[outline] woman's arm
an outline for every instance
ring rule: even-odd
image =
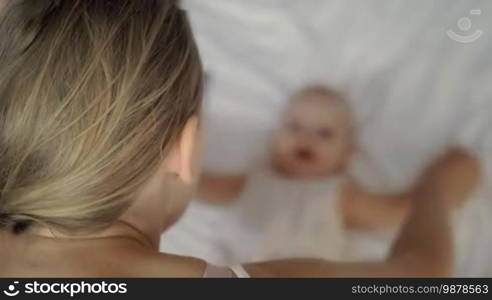
[[[291,259],[249,264],[245,267],[252,277],[410,277],[451,276],[453,269],[453,249],[449,219],[450,207],[456,202],[462,201],[477,185],[480,175],[480,170],[476,159],[458,150],[453,150],[428,169],[420,182],[416,186],[414,196],[415,200],[412,210],[406,223],[402,229],[387,259],[380,262],[354,263],[338,263],[315,259]]]
[[[200,180],[198,188],[198,196],[202,199],[213,203],[222,204],[229,203],[238,197],[243,190],[247,179],[247,176],[244,174],[232,175],[223,175],[203,174]]]

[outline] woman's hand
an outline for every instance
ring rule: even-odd
[[[418,193],[425,193],[432,196],[435,201],[443,201],[450,205],[455,205],[460,204],[465,201],[472,192],[477,186],[480,181],[481,172],[479,162],[477,158],[461,149],[457,148],[451,148],[445,155],[440,158],[426,170],[417,188]],[[426,199],[430,197],[418,197],[418,198]]]

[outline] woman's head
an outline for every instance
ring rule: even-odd
[[[19,229],[25,224],[34,221],[67,230],[80,230],[108,226],[122,215],[169,154],[174,151],[182,136],[183,131],[200,109],[202,81],[202,71],[198,52],[185,14],[177,6],[176,1],[164,0],[133,1],[129,0],[16,0],[9,3],[1,14],[0,35],[0,220]],[[168,163],[168,170],[173,169],[173,164]]]

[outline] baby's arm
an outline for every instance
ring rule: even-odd
[[[451,151],[429,168],[416,186],[413,196],[413,204],[407,220],[391,250],[390,254],[386,260],[379,262],[347,263],[331,262],[319,259],[290,259],[250,264],[245,266],[252,277],[382,277],[452,276],[453,271],[453,246],[449,220],[450,211],[454,203],[463,201],[478,184],[480,177],[480,168],[476,159],[460,151]],[[462,174],[466,174],[466,178],[462,178]],[[451,183],[460,183],[450,186]]]
[[[373,229],[385,227],[390,227],[401,224],[406,218],[411,207],[411,198],[410,193],[395,195],[380,195],[368,193],[355,183],[348,183],[343,189],[340,197],[342,214],[345,227],[351,229]]]
[[[382,195],[372,194],[364,191],[361,187],[354,183],[349,183],[343,189],[340,201],[341,201],[342,214],[345,226],[351,229],[372,229],[398,226],[402,224],[408,216],[413,202],[411,196],[415,191],[415,187],[405,194],[395,195]],[[462,196],[445,197],[448,199],[454,199],[452,205],[458,205],[466,201],[468,197],[462,197],[472,192],[468,190],[470,186],[475,186],[475,177],[474,170],[471,166],[463,167],[458,163],[454,165],[450,164],[444,169],[446,181],[443,192],[447,190]],[[463,157],[455,155],[454,159],[459,159],[463,160]]]
[[[220,204],[224,204],[229,203],[238,198],[238,197],[243,190],[248,176],[244,174],[230,175],[203,174],[200,179],[198,190],[198,196],[202,199],[213,203]]]

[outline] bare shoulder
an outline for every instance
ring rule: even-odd
[[[206,267],[206,263],[198,258],[173,255],[156,252],[125,240],[94,240],[90,241],[60,240],[29,236],[15,236],[0,230],[0,277],[126,277],[202,277]]]

